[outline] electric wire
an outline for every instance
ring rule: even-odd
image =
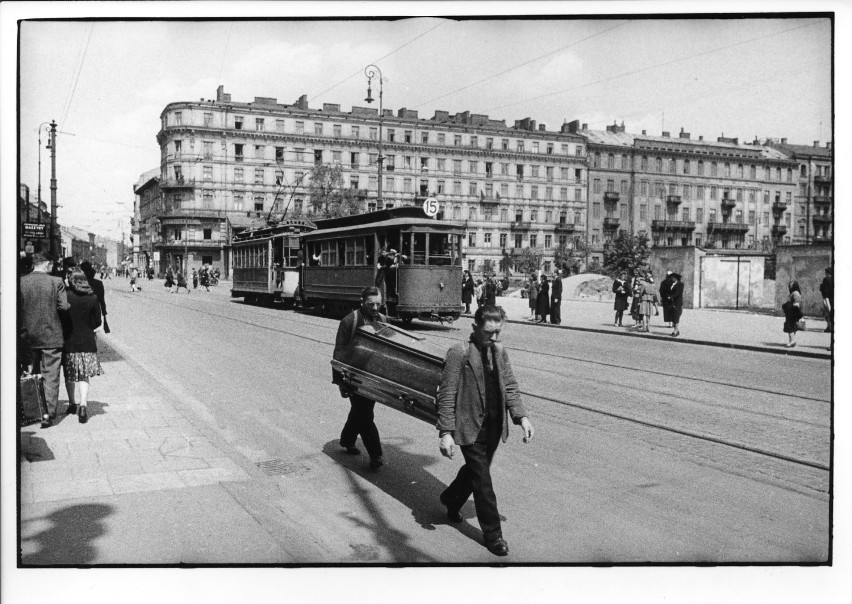
[[[623,72],[604,78],[537,96],[524,99],[510,103],[485,109],[484,112],[489,113],[501,109],[546,98],[553,96],[626,77],[704,56],[741,46],[812,26],[819,22],[814,22],[757,37],[686,56],[651,65],[634,70]]]
[[[93,32],[94,22],[90,26],[89,32],[87,37],[77,72],[74,79],[73,85],[67,105],[61,121],[60,122],[60,126],[65,127],[65,120],[70,109],[73,104],[73,101],[80,75],[84,65],[89,43]]]
[[[445,24],[446,23],[442,21],[435,26],[405,43],[378,59],[373,60],[372,63],[377,63],[387,58],[407,46]],[[363,72],[363,67],[341,81],[327,89],[313,96],[309,101],[310,102],[357,76]]]
[[[444,98],[451,95],[478,85],[520,68],[528,65],[543,58],[545,58],[599,36],[618,28],[628,24],[629,22],[625,21],[603,31],[593,34],[575,42],[566,45],[544,54],[538,56],[487,77],[424,102],[420,103],[417,108]]]

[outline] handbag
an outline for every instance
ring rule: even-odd
[[[102,321],[104,333],[110,333],[110,329],[107,321],[106,316],[103,316],[103,321]]]
[[[797,321],[796,326],[797,331],[802,331],[806,330],[806,322],[803,318],[802,320]]]

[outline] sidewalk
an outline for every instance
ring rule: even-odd
[[[629,327],[634,324],[629,312],[625,311],[622,328],[614,326],[613,301],[598,301],[563,299],[561,328],[626,336],[660,339],[671,341],[808,357],[831,359],[832,333],[825,332],[826,322],[822,318],[806,317],[807,329],[797,333],[797,347],[786,349],[787,335],[782,330],[784,316],[774,316],[741,310],[684,309],[679,326],[681,335],[676,338],[671,337],[672,330],[662,321],[662,308],[659,316],[651,317],[650,333],[641,333]],[[507,313],[510,322],[531,323],[528,299],[508,296],[497,298],[497,304],[502,306]],[[557,329],[557,326],[547,324],[538,327]]]
[[[202,434],[198,427],[201,423],[185,417],[174,395],[148,380],[143,370],[122,356],[108,336],[99,335],[99,351],[105,375],[93,378],[88,423],[80,424],[75,416],[62,416],[68,405],[63,383],[60,394],[59,419],[53,427],[42,430],[38,422],[20,428],[20,488],[21,552],[23,565],[158,564],[193,562],[179,557],[193,551],[206,563],[231,562],[235,548],[224,545],[238,543],[247,552],[245,562],[283,562],[291,557],[228,492],[223,485],[251,479],[263,473],[249,464],[213,434]]]

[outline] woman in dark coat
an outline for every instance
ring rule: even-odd
[[[89,261],[84,261],[79,265],[85,275],[90,286],[98,300],[103,320],[104,332],[109,333],[109,329],[106,318],[107,312],[105,302],[105,292],[103,282],[96,278],[96,271]]]
[[[614,326],[622,326],[623,313],[628,307],[628,300],[629,288],[626,277],[626,273],[622,272],[613,282],[612,291],[615,295],[614,305],[615,315]]]
[[[539,285],[534,275],[530,275],[527,287],[527,294],[530,313],[529,321],[530,319],[532,321],[536,319],[536,309],[538,302]]]
[[[174,279],[174,273],[172,267],[168,267],[164,284],[164,287],[168,289],[169,293],[172,293],[172,288],[175,284]]]
[[[634,275],[630,289],[632,297],[632,300],[630,308],[630,314],[634,321],[634,328],[641,326],[642,318],[640,311],[642,282],[638,275]]]
[[[550,289],[546,275],[542,274],[540,278],[540,285],[536,305],[536,314],[539,318],[539,323],[545,323],[550,312],[550,297],[549,295]]]
[[[788,334],[788,342],[785,347],[796,347],[796,333],[798,330],[798,322],[804,316],[801,307],[802,295],[798,281],[793,281],[788,285],[789,295],[788,299],[782,306],[785,316],[785,321],[783,327],[783,332]]]
[[[471,311],[470,307],[474,297],[475,284],[469,271],[465,270],[463,274],[462,287],[462,301],[465,306],[465,313],[469,315]]]
[[[669,292],[669,297],[671,305],[670,312],[671,321],[673,325],[673,331],[672,336],[676,337],[680,335],[679,328],[680,319],[683,311],[683,297],[684,285],[680,274],[674,272],[670,275],[672,282]]]
[[[94,330],[101,325],[101,314],[99,302],[82,270],[75,267],[69,273],[67,295],[69,306],[65,323],[65,339],[62,362],[69,401],[68,414],[77,413],[80,423],[86,423],[88,419],[87,406],[89,390],[89,378],[104,374],[97,355],[97,345]],[[79,405],[76,398],[76,388],[79,384],[80,391]]]

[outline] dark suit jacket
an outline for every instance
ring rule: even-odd
[[[472,445],[476,440],[485,417],[485,378],[480,351],[473,342],[455,344],[447,353],[440,387],[437,398],[438,412],[437,430],[452,432],[457,445]],[[518,424],[527,414],[521,402],[518,386],[512,371],[506,351],[501,344],[497,343],[494,350],[500,384],[501,405],[503,416],[502,441],[506,441],[508,437],[508,424],[505,413],[510,413],[513,423]]]
[[[68,322],[67,320],[68,330],[66,335],[64,348],[65,352],[97,352],[96,338],[94,330],[102,324],[101,314],[99,302],[95,294],[79,295],[70,290],[67,294],[70,307],[67,312]]]
[[[63,330],[59,315],[59,311],[66,311],[69,307],[63,279],[38,271],[34,271],[20,278],[20,289],[18,301],[19,317],[19,331],[21,339],[33,349],[49,349],[62,348],[64,344]]]
[[[554,304],[561,301],[563,288],[562,279],[557,277],[553,280],[551,288],[551,298]]]

